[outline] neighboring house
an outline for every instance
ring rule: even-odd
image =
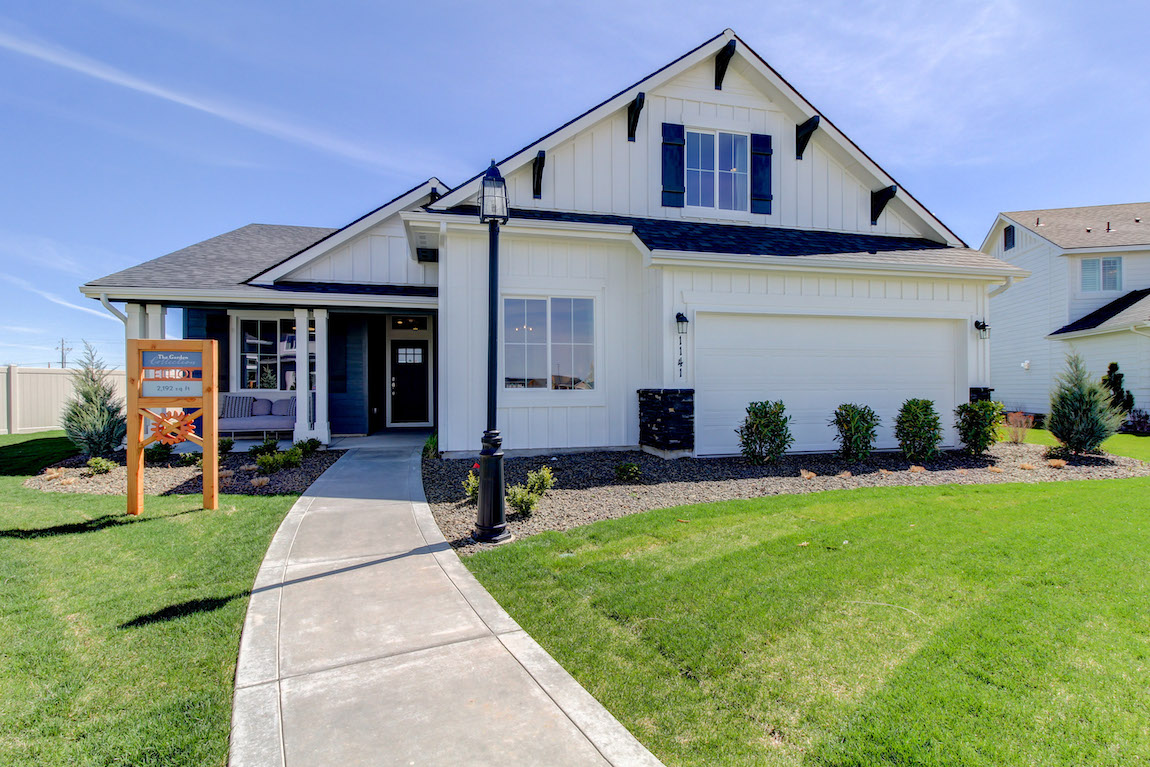
[[[728,29],[498,164],[508,183],[513,212],[500,238],[501,367],[498,417],[507,450],[647,447],[706,455],[737,453],[736,431],[749,400],[782,399],[794,417],[795,450],[832,450],[831,411],[844,400],[869,404],[884,418],[878,446],[893,447],[893,415],[908,396],[933,398],[945,422],[973,388],[989,386],[989,351],[973,323],[988,320],[988,292],[1024,271],[969,248]],[[298,398],[296,436],[365,433],[400,425],[436,426],[442,451],[477,451],[485,423],[488,234],[475,213],[478,176],[451,190],[434,178],[339,230],[251,225],[82,286],[86,296],[128,303],[128,335],[160,336],[165,306],[183,307],[186,336],[217,338],[222,349],[221,382],[228,390]],[[305,364],[295,328],[309,327],[308,356],[315,402],[293,390]]]
[[[1117,362],[1125,376],[1125,387],[1135,395],[1135,407],[1150,408],[1150,203],[1127,204],[1000,213],[982,245],[982,251],[1031,272],[1031,276],[1006,293],[991,300],[994,317],[991,371],[995,399],[1003,401],[1008,409],[1039,413],[1048,412],[1050,392],[1070,353],[1079,353],[1093,374],[1101,378],[1110,362]]]

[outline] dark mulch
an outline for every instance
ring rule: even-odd
[[[550,530],[561,530],[656,508],[782,494],[865,487],[1055,481],[1150,476],[1150,465],[1134,459],[1108,455],[1071,457],[1063,469],[1048,465],[1043,446],[999,443],[986,456],[972,457],[959,452],[948,452],[919,471],[911,471],[911,464],[896,453],[879,453],[861,464],[848,464],[832,454],[786,456],[774,465],[753,466],[740,458],[722,458],[665,460],[642,452],[592,452],[545,457],[507,458],[505,468],[508,485],[525,482],[527,472],[546,464],[553,469],[556,483],[530,516],[508,515],[509,529],[519,538]],[[470,551],[480,548],[470,537],[475,521],[475,505],[466,500],[461,485],[476,459],[425,459],[422,466],[425,492],[438,525],[454,547]],[[638,482],[617,482],[614,469],[623,462],[637,462],[643,475]],[[812,479],[800,478],[800,469],[819,475]],[[851,476],[837,476],[848,470]]]
[[[285,469],[266,477],[266,485],[258,480],[263,476],[256,471],[255,458],[245,453],[225,454],[220,458],[220,493],[256,495],[298,494],[303,492],[346,451],[340,450],[317,451],[304,459],[297,469]],[[125,453],[119,451],[113,459],[117,465],[108,474],[95,474],[86,466],[88,458],[84,455],[69,458],[52,465],[25,481],[24,486],[49,492],[125,495],[127,491],[127,475],[125,465]],[[177,457],[161,464],[147,463],[144,472],[144,493],[151,495],[202,494],[202,473],[200,467],[183,465]]]

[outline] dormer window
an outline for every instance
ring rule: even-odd
[[[1015,229],[1014,225],[1007,225],[1003,231],[1003,251],[1015,248]]]
[[[686,131],[686,206],[717,208],[723,210],[747,211],[749,196],[749,135],[721,132]]]
[[[1082,292],[1117,291],[1122,290],[1122,257],[1110,257],[1108,258],[1089,258],[1081,260],[1081,279],[1080,284]]]

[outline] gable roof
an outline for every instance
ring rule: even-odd
[[[245,226],[87,283],[85,287],[97,287],[232,288],[264,270],[336,231],[329,228],[255,224]]]
[[[1003,216],[1063,249],[1097,248],[1150,245],[1150,203],[1127,203],[1125,204],[1004,212]]]
[[[937,218],[818,110],[756,52],[729,28],[690,51],[504,159],[496,164],[501,174],[505,177],[534,159],[539,149],[548,149],[631,103],[639,91],[653,89],[689,68],[711,57],[732,39],[738,42],[736,52],[754,69],[767,79],[798,107],[805,119],[817,115],[821,118],[820,131],[834,140],[884,187],[894,185],[898,187],[898,198],[929,227],[950,243],[965,247],[966,243]],[[437,210],[446,209],[463,203],[477,191],[479,180],[485,171],[482,171],[448,192],[430,208]]]
[[[1082,318],[1053,332],[1052,336],[1092,330],[1124,330],[1138,324],[1150,322],[1150,288],[1132,291]]]

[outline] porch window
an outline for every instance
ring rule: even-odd
[[[297,362],[300,352],[294,319],[246,319],[240,321],[240,358],[241,384],[243,388],[287,391],[296,389],[298,377]],[[309,373],[309,389],[315,390],[315,326],[309,322],[307,352],[307,369]]]
[[[505,389],[594,390],[594,301],[589,298],[553,298],[509,298],[504,300],[504,355]]]

